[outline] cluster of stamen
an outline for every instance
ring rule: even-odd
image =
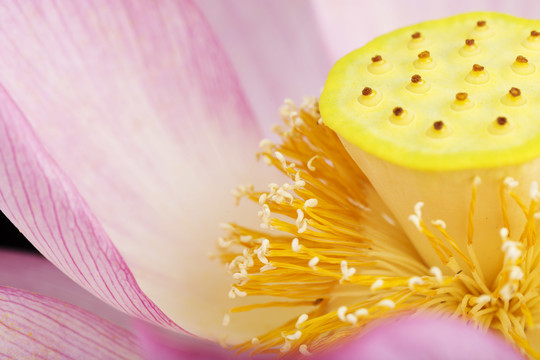
[[[251,187],[242,187],[241,194],[260,205],[261,231],[236,224],[227,224],[228,235],[220,239],[221,257],[236,282],[229,293],[230,298],[243,297],[272,296],[281,300],[233,308],[224,318],[224,326],[241,313],[266,308],[298,308],[298,315],[281,326],[238,346],[240,352],[291,354],[311,354],[325,349],[328,343],[335,344],[345,340],[374,319],[412,311],[426,309],[443,314],[456,314],[472,320],[481,328],[496,328],[508,339],[534,354],[527,341],[525,329],[533,325],[540,313],[540,304],[535,299],[540,282],[540,272],[535,265],[540,259],[536,242],[535,211],[540,192],[531,192],[531,203],[528,207],[511,191],[518,184],[508,177],[501,186],[501,204],[506,215],[507,198],[515,199],[522,208],[528,224],[519,237],[519,229],[513,229],[511,241],[508,230],[501,230],[504,237],[501,249],[506,256],[498,279],[493,285],[485,282],[472,244],[474,235],[471,230],[467,249],[461,249],[447,231],[445,222],[437,219],[431,222],[440,235],[433,234],[426,226],[422,217],[422,203],[417,204],[410,219],[429,241],[448,271],[435,267],[426,267],[411,248],[406,238],[361,171],[354,163],[335,134],[321,122],[316,101],[311,98],[298,109],[290,101],[282,111],[283,119],[289,128],[275,127],[283,142],[279,145],[266,140],[261,142],[263,159],[293,180],[283,185],[269,184],[269,191],[257,191]],[[473,212],[477,189],[481,182],[478,177],[471,184],[471,212]],[[395,107],[391,116],[400,117],[407,112],[401,107]],[[436,120],[432,127],[434,131],[442,131],[445,123]],[[504,116],[495,120],[501,126],[508,122]],[[456,94],[456,100],[464,101],[466,94]]]

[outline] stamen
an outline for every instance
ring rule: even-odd
[[[319,259],[318,257],[314,257],[309,260],[308,266],[314,269],[317,267],[315,266],[319,263]]]
[[[415,277],[411,277],[408,281],[408,286],[411,290],[415,290],[415,286],[418,285],[420,285],[419,286],[424,284],[423,280],[419,277],[417,276],[413,276]]]
[[[383,286],[384,283],[382,279],[377,279],[371,286],[371,291],[375,291]]]
[[[300,344],[299,351],[300,353],[305,356],[309,356],[312,355],[308,350],[307,346],[306,344],[302,344],[301,346]]]
[[[292,241],[292,245],[291,246],[293,251],[295,252],[299,252],[301,248],[301,245],[299,244],[299,240],[298,238],[294,238]]]
[[[377,303],[377,306],[384,307],[391,309],[393,309],[395,307],[395,303],[392,300],[388,299],[384,299]]]
[[[309,316],[307,314],[303,314],[299,316],[297,321],[295,325],[297,327],[295,328],[300,328],[303,323],[308,320]]]
[[[429,272],[433,275],[435,276],[436,280],[440,283],[444,282],[443,281],[443,278],[441,269],[439,267],[435,266],[434,266],[430,268]]]
[[[340,306],[337,311],[336,313],[338,317],[341,321],[345,322],[347,321],[345,316],[348,309],[346,306]]]

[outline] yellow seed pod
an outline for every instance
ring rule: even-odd
[[[467,224],[472,188],[478,188],[475,217],[485,220],[474,224],[475,246],[488,255],[479,260],[487,278],[493,280],[502,262],[499,229],[509,226],[514,229],[522,229],[526,217],[517,205],[508,204],[508,220],[503,216],[499,196],[506,177],[511,177],[521,184],[512,191],[528,199],[531,182],[540,179],[540,82],[540,73],[535,71],[540,47],[540,21],[489,12],[477,12],[459,15],[406,27],[380,37],[340,59],[330,72],[320,99],[320,110],[324,123],[338,134],[349,152],[394,214],[428,264],[433,267],[439,263],[437,255],[409,218],[416,203],[423,202],[426,220],[443,219],[460,248],[465,249],[471,234]],[[374,75],[368,70],[365,60],[371,54],[379,54],[393,65],[392,73]],[[359,90],[368,85],[385,96],[374,107],[362,106],[357,100]],[[428,54],[437,61],[437,67],[428,70],[420,69],[415,61],[420,49]],[[414,115],[414,121],[399,122],[391,114],[397,104]]]

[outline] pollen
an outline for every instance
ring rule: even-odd
[[[540,249],[537,226],[540,215],[540,129],[536,121],[540,105],[536,98],[538,81],[535,64],[539,56],[534,47],[539,36],[531,32],[540,22],[484,12],[465,14],[406,27],[376,39],[338,61],[329,75],[320,99],[306,98],[299,107],[289,101],[279,110],[284,125],[274,127],[279,141],[264,141],[258,157],[275,170],[276,176],[267,188],[239,187],[234,196],[248,199],[259,208],[260,227],[251,227],[238,223],[228,223],[217,243],[220,259],[231,276],[230,301],[237,303],[223,319],[224,331],[231,331],[238,319],[268,316],[281,319],[280,324],[256,330],[245,328],[246,340],[233,346],[239,352],[263,353],[286,358],[316,354],[347,341],[377,320],[423,311],[464,319],[480,329],[494,331],[528,357],[540,359],[540,342],[535,335],[540,323]],[[421,69],[416,65],[430,58],[436,67]],[[458,52],[468,47],[480,51],[469,57]],[[385,63],[392,67],[386,72],[376,72],[372,68]]]

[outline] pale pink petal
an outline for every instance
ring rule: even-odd
[[[100,300],[70,279],[50,262],[41,256],[9,250],[2,250],[0,253],[0,283],[4,286],[13,287],[51,297],[76,306],[108,320],[108,321],[126,328],[131,325],[132,320],[129,316],[117,310]]]
[[[256,115],[266,131],[270,129],[270,125],[278,122],[278,109],[287,97],[299,102],[304,96],[318,96],[332,64],[320,35],[317,22],[309,0],[294,0],[249,1],[229,0],[220,1],[208,0],[196,0],[227,51],[236,69],[247,96],[254,109]]]
[[[83,359],[87,360],[124,359],[129,360],[140,359],[140,349],[134,336],[126,330],[84,310],[58,300],[22,290],[1,286],[0,291],[0,358],[13,359],[71,359],[76,360]]]
[[[218,262],[208,257],[219,234],[218,223],[235,219],[249,220],[235,209],[229,191],[237,185],[252,181],[261,175],[252,168],[259,132],[230,63],[198,9],[189,0],[133,1],[112,0],[84,1],[29,0],[20,2],[5,2],[0,5],[0,81],[8,91],[0,93],[3,117],[0,121],[0,151],[3,163],[0,173],[1,209],[48,258],[79,283],[122,310],[172,328],[169,317],[190,332],[219,339],[223,315],[232,305],[227,298],[229,277]],[[253,221],[257,221],[256,211],[251,211]],[[254,324],[266,323],[252,318]],[[239,324],[246,331],[251,327]]]
[[[313,10],[320,24],[321,33],[332,62],[336,61],[351,51],[364,45],[369,41],[378,36],[405,26],[428,20],[446,17],[464,12],[479,11],[492,11],[501,12],[523,17],[531,17],[540,12],[540,2],[532,0],[519,1],[509,0],[455,0],[451,1],[415,0],[402,1],[388,0],[359,1],[355,0],[312,0]]]
[[[314,357],[313,360],[342,360],[359,359],[382,360],[410,360],[427,359],[448,360],[465,359],[488,360],[495,359],[516,360],[525,358],[507,343],[498,335],[490,332],[486,333],[478,330],[458,319],[439,318],[427,315],[423,315],[419,317],[396,319],[380,324],[339,349]]]
[[[178,327],[170,320],[142,293],[122,257],[71,182],[44,149],[30,125],[4,89],[0,87],[0,200],[0,207],[5,213],[47,258],[78,283],[102,299],[127,313],[174,328]]]

